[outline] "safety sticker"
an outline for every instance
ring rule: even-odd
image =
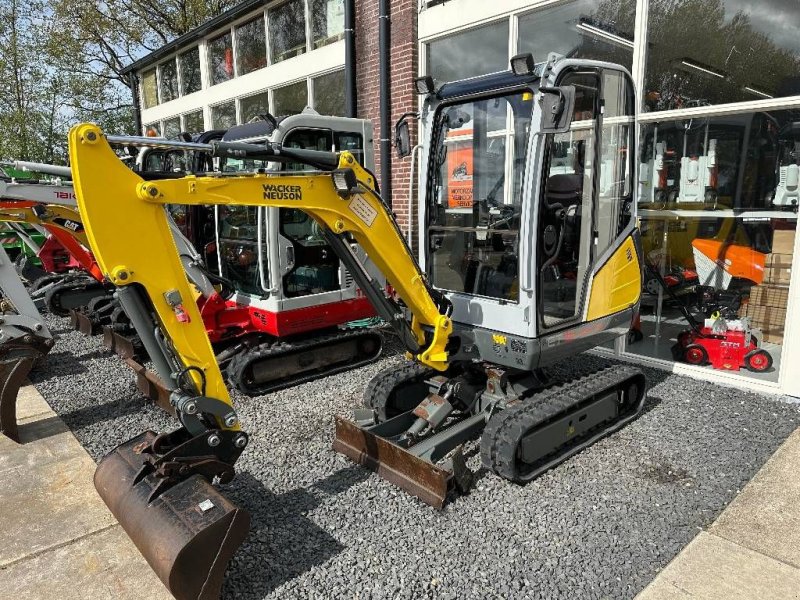
[[[367,226],[371,227],[378,213],[361,195],[355,195],[349,203],[349,209],[357,215]]]

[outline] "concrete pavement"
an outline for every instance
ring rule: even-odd
[[[660,600],[693,598],[729,600],[767,598],[776,600],[800,598],[800,479],[797,475],[800,464],[800,429],[797,429],[784,443],[707,531],[701,533],[637,596],[638,600]]]
[[[34,387],[29,385],[20,390],[18,401],[18,419],[23,443],[19,445],[0,435],[0,504],[3,508],[0,520],[0,585],[3,597],[30,600],[113,598],[121,600],[172,598],[95,492],[92,481],[95,464],[63,422],[57,417]]]

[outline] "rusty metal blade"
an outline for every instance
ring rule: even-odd
[[[32,349],[22,349],[12,352],[0,358],[0,432],[16,442],[20,442],[16,413],[17,397],[20,388],[26,380],[29,373],[37,360],[42,357],[42,353]]]
[[[200,475],[192,475],[151,499],[151,494],[162,481],[152,473],[141,477],[140,473],[144,460],[135,450],[139,444],[152,442],[156,434],[150,430],[121,445],[100,461],[93,480],[97,491],[152,568],[176,599],[218,599],[227,564],[249,532],[250,514],[227,499]]]
[[[349,420],[335,416],[335,434],[333,449],[361,465],[375,472],[383,478],[432,506],[441,509],[452,486],[452,473],[414,455],[390,441],[372,434]]]
[[[88,316],[82,312],[74,309],[70,310],[70,318],[74,329],[88,336],[92,336],[99,333],[101,327],[100,323],[94,321]]]
[[[175,410],[170,401],[170,392],[160,378],[145,367],[132,358],[127,358],[123,361],[136,373],[137,387],[140,392],[161,408],[172,415],[176,415]]]
[[[137,349],[131,338],[122,335],[117,332],[110,326],[103,326],[103,341],[105,346],[114,352],[123,359],[134,358],[137,354]]]

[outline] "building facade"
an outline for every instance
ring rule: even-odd
[[[510,56],[529,51],[539,63],[550,53],[622,63],[631,73],[638,93],[637,113],[639,172],[636,192],[647,265],[640,332],[600,351],[633,360],[743,387],[800,396],[800,381],[790,366],[800,364],[800,280],[791,269],[800,241],[795,234],[800,180],[800,36],[800,6],[783,0],[574,0],[392,0],[391,5],[391,122],[420,106],[412,88],[413,77],[430,74],[438,83],[507,69]],[[243,3],[239,11],[136,63],[143,121],[168,136],[182,130],[225,126],[246,121],[264,108],[277,115],[311,106],[323,113],[342,114],[344,107],[343,1],[337,0],[292,0],[288,2]],[[698,284],[710,287],[711,300],[750,319],[774,363],[763,373],[687,363],[671,349],[687,326],[679,305],[693,305]],[[377,157],[378,139],[386,134],[378,128],[378,0],[356,0],[358,116],[373,120]],[[403,227],[416,216],[408,213],[411,159],[378,158],[392,161],[392,207]],[[733,281],[725,274],[739,268]]]

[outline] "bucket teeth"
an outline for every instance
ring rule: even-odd
[[[228,563],[249,532],[250,515],[225,498],[202,475],[194,474],[164,489],[164,482],[148,464],[149,456],[141,450],[151,445],[156,436],[154,432],[148,431],[121,445],[101,460],[95,473],[94,482],[99,494],[165,586],[178,600],[218,598]]]

